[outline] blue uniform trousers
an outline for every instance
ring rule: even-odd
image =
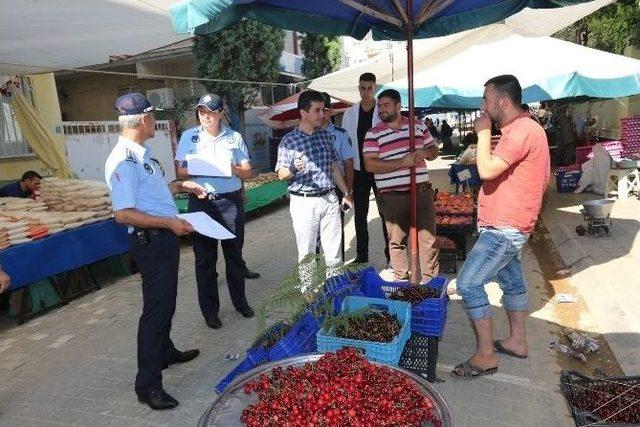
[[[245,292],[244,264],[242,256],[242,245],[244,241],[244,229],[245,215],[239,191],[217,195],[217,199],[198,199],[192,196],[189,201],[189,212],[201,211],[206,213],[236,236],[234,239],[221,240],[222,251],[225,261],[227,283],[232,303],[236,310],[240,311],[248,307]],[[205,320],[218,315],[220,306],[217,282],[218,274],[216,268],[218,256],[218,240],[194,233],[192,237],[193,248],[195,256],[195,269],[199,304]]]
[[[169,230],[148,230],[148,244],[144,245],[139,242],[135,233],[131,235],[131,255],[139,270],[142,278],[143,310],[139,322],[137,345],[138,372],[136,378],[135,387],[137,394],[146,393],[162,386],[162,370],[164,365],[170,362],[175,358],[177,351],[170,337],[171,322],[175,311],[180,253],[178,237]]]

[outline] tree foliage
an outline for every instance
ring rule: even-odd
[[[553,35],[561,39],[589,46],[601,50],[617,54],[623,54],[625,49],[628,45],[640,47],[640,6],[637,0],[620,0],[603,8]]]
[[[301,48],[304,55],[302,70],[305,78],[312,79],[337,70],[340,64],[341,58],[340,44],[338,38],[334,36],[327,36],[320,34],[310,34],[305,35],[301,42]]]
[[[198,76],[202,78],[264,82],[274,82],[278,79],[280,68],[279,61],[284,45],[285,31],[249,19],[243,20],[231,27],[216,33],[196,38],[193,48]],[[218,82],[202,82],[207,90],[223,97],[229,106],[235,110],[241,118],[243,112],[250,108],[260,90],[260,86],[236,83]]]

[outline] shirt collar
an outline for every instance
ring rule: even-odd
[[[139,144],[135,142],[128,138],[121,136],[119,138],[119,143],[123,144],[125,148],[131,150],[134,154],[140,158],[144,158],[144,157],[148,150],[147,144]]]
[[[312,133],[313,134],[308,134],[300,129],[298,125],[296,125],[294,129],[294,131],[307,137],[311,137],[319,132],[319,131],[324,130],[322,127],[316,127]],[[327,129],[326,129],[327,132],[329,130]]]
[[[524,112],[520,114],[519,114],[506,123],[500,126],[501,129],[503,129],[509,126],[517,120],[521,118],[528,118],[530,117],[530,113],[528,112]]]
[[[331,133],[333,133],[335,129],[335,127],[333,123],[331,122],[330,121],[326,129],[325,130]]]
[[[200,131],[199,133],[203,134],[209,138],[213,141],[215,141],[220,138],[224,136],[226,133],[230,131],[231,130],[227,127],[223,125],[221,125],[221,129],[220,133],[216,136],[211,135],[204,127],[200,126]]]
[[[403,128],[402,128],[398,130],[397,129],[393,129],[385,122],[381,120],[379,123],[383,128],[393,130],[394,132],[398,132],[403,130],[404,126],[408,126],[409,122],[409,120],[407,117],[401,116],[401,120]],[[414,123],[416,123],[419,121],[415,118]]]

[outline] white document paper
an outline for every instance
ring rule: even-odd
[[[192,212],[194,213],[176,214],[177,217],[185,220],[191,224],[196,232],[211,238],[222,240],[235,238],[236,236],[230,232],[219,223],[211,218],[210,216],[203,212]]]
[[[464,169],[457,173],[457,174],[459,181],[464,181],[468,180],[472,178],[472,176],[469,170],[468,169]]]
[[[204,156],[196,154],[188,154],[184,157],[187,162],[187,168],[189,175],[198,176],[230,177],[232,176],[231,165],[231,160],[226,156],[209,156],[211,155]]]

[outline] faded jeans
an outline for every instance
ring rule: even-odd
[[[469,254],[457,278],[457,292],[462,297],[469,316],[472,320],[487,318],[491,318],[491,307],[485,288],[486,283],[497,281],[503,293],[503,304],[505,309],[511,311],[528,311],[528,303],[527,288],[523,275],[521,261],[521,250],[530,235],[513,228],[507,228],[479,227],[479,237],[473,248]]]

